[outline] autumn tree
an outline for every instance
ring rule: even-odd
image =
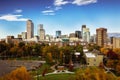
[[[113,50],[115,53],[120,55],[120,48],[114,48]]]
[[[100,50],[104,55],[108,55],[107,54],[109,50],[108,48],[101,48]]]
[[[118,55],[111,49],[110,49],[107,54],[107,57],[110,59],[118,59]]]
[[[113,80],[115,79],[113,76],[106,73],[105,73],[104,69],[94,68],[86,68],[85,70],[81,69],[76,72],[76,80],[110,80],[108,79]]]
[[[1,79],[3,80],[32,80],[32,78],[28,72],[27,71],[25,67],[21,67],[19,68],[18,68],[10,73],[6,75]]]

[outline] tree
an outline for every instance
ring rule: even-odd
[[[108,60],[106,64],[107,67],[112,68],[114,67],[114,60]]]
[[[115,52],[115,53],[120,55],[120,48],[116,48],[112,50]]]
[[[106,54],[110,51],[109,50],[108,48],[101,48],[100,50],[104,55],[108,55]]]
[[[116,66],[116,71],[119,76],[120,74],[120,60]]]
[[[18,45],[19,48],[21,48],[26,45],[25,44],[24,42],[20,42]]]
[[[11,56],[16,57],[17,56],[17,52],[19,48],[16,46],[12,47],[10,50]]]
[[[52,63],[53,61],[52,53],[47,53],[46,57],[46,61],[49,63]]]
[[[105,73],[104,69],[94,68],[86,68],[85,70],[81,69],[76,72],[76,80],[110,80],[108,79],[112,80],[116,80],[115,79],[113,76],[106,73]]]
[[[6,74],[3,78],[2,76],[2,80],[32,80],[32,78],[28,72],[27,71],[25,67],[22,67],[18,68],[7,75]]]
[[[110,49],[107,54],[107,57],[110,59],[118,59],[118,55],[114,52],[113,53],[112,49]]]

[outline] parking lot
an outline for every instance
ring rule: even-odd
[[[11,72],[11,71],[16,69],[17,68],[23,66],[25,66],[28,71],[33,70],[41,66],[42,63],[45,63],[41,61],[27,61],[29,60],[25,61],[13,60],[0,60],[0,76],[2,76],[6,74]]]

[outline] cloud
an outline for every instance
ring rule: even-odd
[[[55,0],[54,3],[55,6],[59,6],[64,5],[69,3],[69,1],[59,0]]]
[[[27,21],[29,19],[23,18],[19,18],[23,16],[22,15],[18,15],[8,14],[6,15],[0,16],[0,20],[13,21]]]
[[[55,11],[53,10],[46,10],[42,11],[42,13],[53,13]]]
[[[46,10],[42,11],[43,15],[55,15],[55,11],[53,10]]]
[[[55,11],[57,11],[63,8],[59,6],[60,7],[55,7]]]
[[[56,14],[54,13],[46,13],[42,15],[51,15],[52,16]]]
[[[81,6],[79,5],[85,5],[93,3],[96,3],[98,1],[96,0],[75,0],[71,3],[74,4]]]
[[[15,13],[21,13],[23,11],[21,9],[17,9],[16,11],[15,9]]]

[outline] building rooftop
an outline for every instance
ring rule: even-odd
[[[88,49],[83,49],[83,52],[88,52]]]
[[[94,54],[90,53],[85,53],[86,57],[90,58],[94,58],[96,56]]]

